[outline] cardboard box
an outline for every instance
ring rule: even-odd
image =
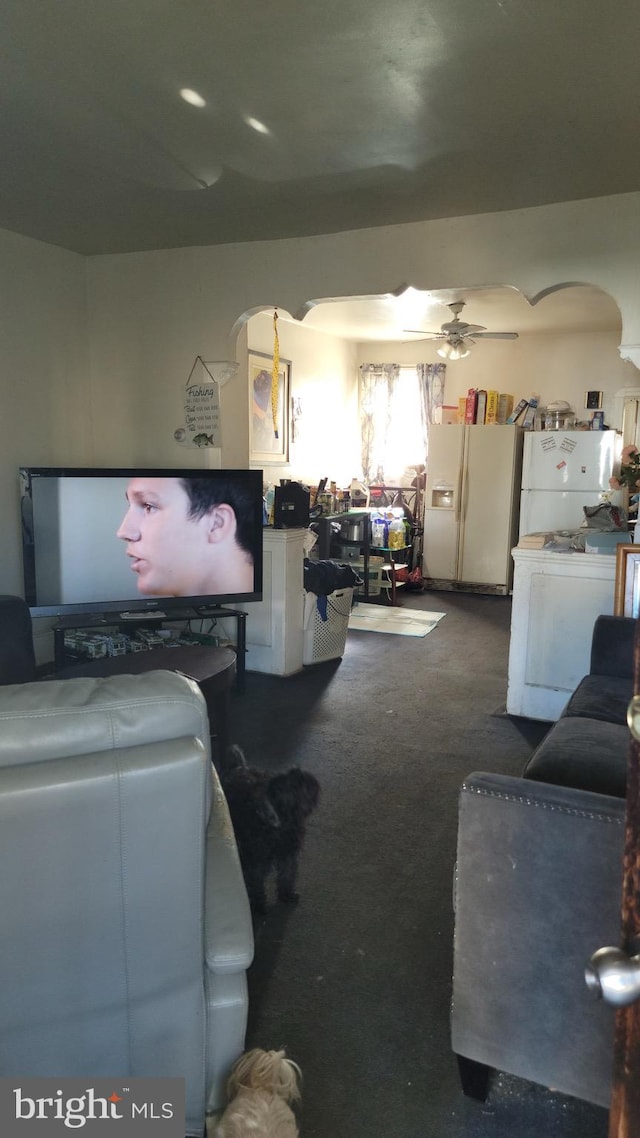
[[[487,400],[485,422],[488,425],[498,423],[498,408],[499,394],[497,390],[491,389],[487,391]]]
[[[469,388],[466,398],[465,411],[465,423],[470,424],[475,424],[476,419],[478,392],[476,388]]]
[[[454,425],[459,422],[459,410],[458,406],[443,405],[441,409],[441,424]]]
[[[509,424],[517,423],[518,419],[522,417],[529,405],[528,399],[522,398],[514,409],[507,418],[506,422]]]
[[[498,397],[497,423],[503,425],[508,422],[513,410],[513,395],[502,393]]]

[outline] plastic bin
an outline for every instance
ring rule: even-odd
[[[384,557],[370,553],[368,565],[368,596],[376,596],[380,595],[383,582],[383,573]],[[364,559],[360,558],[350,562],[352,568],[358,572],[360,576],[364,578]],[[364,596],[364,585],[356,587],[355,591],[358,596]]]
[[[316,593],[305,592],[304,610],[303,664],[307,665],[341,657],[344,653],[348,628],[348,622],[353,600],[353,587],[347,587],[335,591],[327,596],[327,620],[323,621],[318,610]]]

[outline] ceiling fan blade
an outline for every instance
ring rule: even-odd
[[[442,325],[442,331],[447,334],[460,335],[465,335],[471,333],[480,332],[485,330],[484,326],[480,326],[473,324],[469,324],[462,321],[455,320],[455,321],[446,323]]]
[[[474,334],[478,338],[506,339],[513,340],[518,338],[518,333],[512,332],[479,332]]]
[[[432,337],[441,338],[445,336],[445,333],[441,332],[430,332],[422,330],[403,329],[403,332],[407,334],[415,334],[420,335],[424,337]]]

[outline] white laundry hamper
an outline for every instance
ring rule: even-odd
[[[344,653],[348,628],[349,615],[351,611],[354,591],[352,587],[346,587],[334,591],[326,597],[326,621],[322,620],[317,604],[318,599],[315,593],[305,591],[304,614],[303,664],[307,665],[341,657]]]

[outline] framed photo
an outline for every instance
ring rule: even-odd
[[[614,615],[632,617],[637,618],[640,614],[640,544],[623,545],[619,544],[616,551],[616,569],[614,599]]]
[[[248,359],[249,375],[250,461],[262,464],[284,464],[289,462],[289,414],[291,387],[291,361],[279,359],[277,412],[276,416],[277,434],[275,429],[272,408],[272,379],[273,357],[266,354],[249,350]]]
[[[603,391],[587,391],[585,394],[585,409],[598,410],[602,409]]]

